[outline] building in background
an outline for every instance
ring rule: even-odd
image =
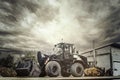
[[[93,50],[90,50],[86,52],[81,53],[81,55],[85,56],[86,58],[87,56],[88,61],[91,66],[93,66],[93,64],[95,61],[93,60],[97,60],[96,61],[96,66],[100,67],[104,67],[106,71],[107,70],[112,70],[112,75],[115,76],[120,75],[120,43],[113,43],[111,44],[110,44],[96,48]],[[94,50],[95,50],[95,59],[94,58]]]

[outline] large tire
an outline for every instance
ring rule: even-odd
[[[45,68],[46,74],[51,77],[55,77],[59,76],[59,75],[61,71],[61,67],[59,63],[55,61],[52,61],[48,62]]]
[[[71,67],[71,74],[75,77],[81,77],[82,76],[84,72],[84,68],[82,64],[80,63],[74,63]]]

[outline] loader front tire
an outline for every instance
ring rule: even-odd
[[[46,74],[51,77],[55,77],[59,76],[61,71],[61,67],[59,63],[56,61],[51,61],[49,62],[48,62],[45,68]]]

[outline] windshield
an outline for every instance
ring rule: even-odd
[[[53,54],[59,55],[63,53],[64,51],[64,54],[68,54],[66,53],[70,54],[74,53],[75,48],[74,47],[73,45],[67,44],[59,44],[55,45],[55,48],[53,50]]]
[[[63,45],[56,45],[53,51],[53,54],[55,54],[59,55],[63,53]]]

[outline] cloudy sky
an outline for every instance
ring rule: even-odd
[[[85,50],[91,48],[92,44],[92,41],[95,40],[96,44],[101,44],[105,43],[116,42],[120,40],[120,26],[119,28],[120,22],[120,0],[0,0],[0,47],[15,48],[19,49],[32,50],[50,51],[52,49],[53,45],[61,41],[62,38],[64,42],[67,42],[75,44],[78,50]]]

